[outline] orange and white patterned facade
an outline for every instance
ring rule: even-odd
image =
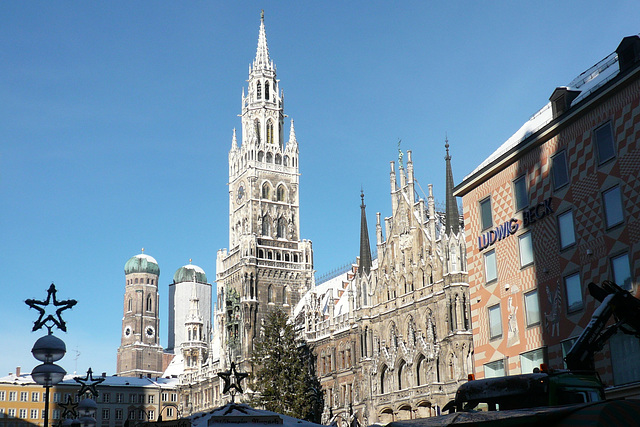
[[[456,187],[454,195],[463,197],[476,378],[525,373],[545,362],[552,368],[564,368],[563,357],[590,320],[596,305],[587,288],[588,283],[612,280],[638,296],[640,266],[640,37],[624,38],[616,51],[577,78],[567,87],[557,88],[546,105],[511,138]],[[640,339],[619,333],[595,356],[596,367],[611,394],[640,394]]]

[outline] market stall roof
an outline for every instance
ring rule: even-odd
[[[253,427],[281,425],[284,427],[319,427],[322,425],[270,411],[253,408],[246,404],[238,403],[230,403],[213,410],[192,415],[189,419],[191,423],[191,427],[202,427],[232,425],[236,427],[240,427],[244,425]]]

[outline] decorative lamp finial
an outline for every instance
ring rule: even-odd
[[[34,308],[40,313],[38,318],[34,323],[33,331],[40,329],[44,326],[47,327],[49,334],[54,326],[66,333],[66,324],[61,315],[62,311],[71,308],[77,304],[77,300],[66,300],[58,301],[56,295],[56,289],[54,284],[52,283],[47,292],[47,297],[45,301],[40,300],[30,299],[25,300],[25,302],[30,308]],[[45,307],[49,306],[51,302],[55,309],[55,313],[46,315]],[[53,322],[50,326],[47,322]]]

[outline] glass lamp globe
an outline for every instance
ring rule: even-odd
[[[44,363],[35,367],[32,372],[31,375],[34,381],[38,384],[45,386],[50,386],[54,385],[58,383],[63,379],[66,372],[63,368],[59,366],[52,363]]]
[[[59,360],[66,354],[66,344],[60,339],[51,334],[39,338],[35,343],[31,351],[35,359],[44,362],[54,362]]]

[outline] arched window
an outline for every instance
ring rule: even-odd
[[[383,394],[387,392],[386,383],[388,379],[387,377],[388,377],[387,369],[386,365],[383,365],[380,371],[380,394]]]
[[[146,309],[148,311],[153,311],[153,307],[151,294],[150,296],[149,294],[147,298]]]
[[[135,278],[135,284],[138,284],[138,278]]]
[[[280,238],[286,238],[286,220],[282,217],[281,216],[278,220],[277,229],[277,237]]]
[[[285,155],[283,159],[283,164],[284,166],[288,166],[288,160],[289,160],[288,156]]]
[[[262,86],[260,81],[258,81],[256,85],[257,95],[257,99],[261,99],[262,95]]]
[[[254,129],[255,133],[258,143],[261,142],[260,129],[260,123],[259,119],[256,118],[254,122]]]
[[[273,128],[273,122],[269,119],[267,123],[267,143],[269,144],[273,144],[274,135]]]
[[[290,255],[289,253],[285,253],[284,260],[287,262],[291,261],[290,260]]]
[[[130,297],[128,300],[128,311],[131,312],[132,310],[132,300]]]
[[[259,162],[263,162],[264,160],[264,153],[263,151],[259,151],[258,154],[257,159]]]
[[[285,285],[283,288],[282,294],[282,298],[283,304],[288,304],[288,297],[287,288]]]
[[[259,249],[258,252],[258,258],[264,258],[264,251],[261,249]]]
[[[269,81],[265,81],[265,100],[269,100],[270,98]]]
[[[423,355],[420,355],[420,356],[416,364],[416,385],[421,386],[424,382],[425,384],[426,364],[425,359]]]
[[[266,158],[266,162],[269,163],[273,163],[273,154],[269,152],[267,152]]]
[[[268,302],[271,303],[273,302],[273,285],[269,285],[268,289],[268,293],[267,298],[268,296]]]
[[[262,198],[265,199],[270,199],[270,186],[268,182],[265,182],[262,187]]]
[[[278,186],[277,191],[277,200],[281,202],[284,202],[285,200],[285,188],[282,184]]]
[[[282,156],[280,154],[276,154],[275,159],[275,164],[280,165],[282,164]]]
[[[265,215],[262,220],[262,235],[265,236],[270,236],[270,219],[268,215]]]
[[[398,390],[401,390],[407,387],[408,384],[406,384],[405,378],[404,378],[406,374],[406,364],[404,360],[402,360],[398,368]]]

